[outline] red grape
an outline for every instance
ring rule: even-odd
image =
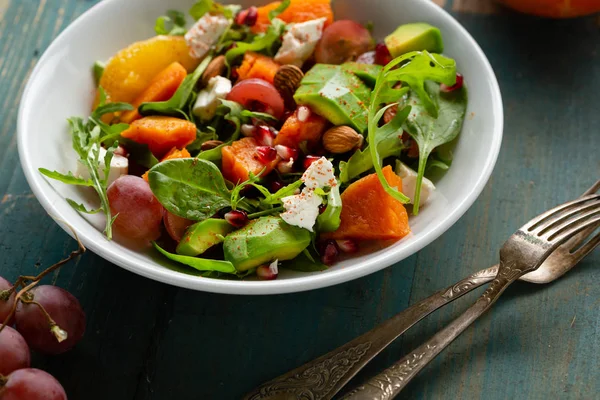
[[[130,175],[124,175],[119,178],[109,186],[107,193],[112,214],[117,216],[113,226],[120,233],[129,238],[144,240],[155,240],[160,234],[160,227],[162,219],[163,207],[154,196],[148,183],[142,178]]]
[[[257,102],[267,107],[263,110],[278,119],[283,116],[285,109],[283,99],[275,87],[270,83],[261,79],[253,78],[240,81],[236,84],[228,95],[226,100],[234,101],[240,104],[246,108],[250,108],[252,104]]]
[[[181,217],[180,217],[165,210],[164,213],[164,218],[163,218],[166,229],[171,238],[176,241],[179,242],[185,233],[188,227],[195,222]]]
[[[13,306],[15,297],[15,293],[14,292],[9,296],[8,300],[4,300],[0,299],[0,326],[6,318],[10,313]],[[0,276],[0,292],[11,288],[13,286],[5,279]],[[9,321],[9,325],[11,325],[13,321]]]
[[[71,294],[65,290],[56,286],[45,285],[34,288],[30,292],[33,296],[33,300],[40,303],[60,328],[68,333],[68,337],[60,343],[50,330],[49,322],[40,308],[34,304],[19,303],[16,314],[16,328],[23,336],[32,349],[45,354],[60,354],[72,348],[83,336],[85,329],[85,314],[78,300]]]
[[[6,381],[3,386],[0,379],[0,400],[68,400],[63,387],[53,376],[41,370],[32,368],[27,368],[18,370],[5,377]]]
[[[30,353],[29,348],[24,338],[14,329],[6,325],[0,333],[0,375],[7,375],[16,370],[30,367]]]
[[[339,65],[345,62],[354,60],[362,54],[374,49],[374,41],[370,33],[365,27],[354,21],[350,20],[340,20],[335,22],[325,29],[321,39],[317,45],[315,52],[315,58],[318,63],[333,64]]]

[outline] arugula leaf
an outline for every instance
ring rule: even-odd
[[[226,185],[220,170],[212,162],[196,158],[176,159],[164,161],[156,165],[150,170],[148,175],[150,187],[158,201],[170,212],[183,218],[199,221],[210,217],[222,209],[231,206],[231,194]]]
[[[105,69],[106,65],[106,63],[101,61],[97,61],[94,63],[93,70],[94,78],[96,85],[99,85],[100,81]]]
[[[235,186],[231,193],[231,206],[234,211],[237,207],[239,202],[243,200],[243,197],[240,196],[241,192],[246,186],[250,186],[254,187],[264,196],[270,196],[270,193],[268,189],[257,183],[260,181],[260,177],[264,171],[264,168],[261,172],[256,175],[251,172],[249,174],[249,179]]]
[[[195,3],[189,11],[190,15],[196,20],[198,20],[202,17],[209,12],[211,13],[222,14],[227,18],[231,19],[238,13],[242,6],[236,5],[223,5],[212,0],[200,0]]]
[[[295,258],[291,260],[287,261],[282,261],[280,265],[284,268],[301,272],[317,272],[327,270],[328,268],[325,264],[321,263],[318,257],[313,256],[310,251],[310,247],[306,249]]]
[[[95,214],[100,212],[103,210],[101,209],[97,209],[89,210],[82,204],[78,203],[73,200],[69,198],[66,198],[67,202],[77,211],[81,213],[91,214]]]
[[[200,271],[213,271],[230,274],[237,274],[237,271],[231,262],[225,261],[208,259],[186,256],[179,255],[168,252],[160,247],[156,242],[152,242],[153,246],[162,254],[169,259],[188,266]]]
[[[188,115],[183,111],[192,93],[194,88],[212,59],[212,56],[206,56],[202,62],[191,75],[186,76],[182,83],[174,94],[169,100],[160,102],[150,102],[141,104],[138,109],[141,115],[145,116],[150,115],[157,115],[182,116],[189,121]]]
[[[368,144],[377,143],[377,138],[391,132],[397,133],[396,126],[390,126],[393,122],[398,123],[401,117],[407,118],[407,109],[410,113],[409,107],[415,105],[415,101],[409,101],[409,105],[399,112],[391,123],[379,128],[378,124],[386,109],[394,105],[394,102],[380,109],[381,104],[387,102],[391,96],[398,96],[398,89],[393,88],[394,84],[400,81],[407,83],[410,87],[412,92],[420,101],[425,111],[434,118],[437,118],[438,112],[436,105],[425,90],[425,81],[430,80],[451,85],[456,81],[456,66],[455,61],[437,54],[431,54],[425,50],[421,52],[411,52],[396,58],[386,65],[378,76],[371,98],[368,116]],[[411,200],[396,188],[392,188],[384,177],[381,164],[382,160],[378,146],[369,145],[369,149],[375,170],[382,185],[387,193],[403,203],[407,203]],[[418,214],[418,196],[415,200],[414,214]],[[423,164],[423,170],[430,151],[421,153],[426,156]],[[418,181],[418,193],[419,193],[422,176]]]
[[[413,110],[404,123],[407,131],[419,145],[419,163],[414,204],[414,214],[418,214],[421,186],[430,154],[436,147],[454,140],[461,131],[467,105],[467,92],[465,87],[449,93],[441,92],[438,84],[431,82],[426,82],[424,89],[428,98],[433,99],[433,103],[440,107],[436,118],[427,112],[427,105],[422,103],[422,98],[414,93],[408,98]]]
[[[168,10],[166,15],[158,17],[156,21],[154,29],[157,35],[161,35],[182,36],[187,32],[185,28],[186,24],[186,20],[185,16],[182,12],[175,10]]]
[[[342,202],[339,189],[339,185],[337,185],[331,189],[327,196],[327,206],[324,212],[317,217],[317,231],[322,232],[331,232],[335,231],[339,228],[341,221]]]
[[[291,0],[283,0],[279,5],[279,6],[269,12],[268,15],[269,21],[271,21],[281,14],[282,13],[290,6]]]
[[[43,168],[38,168],[39,172],[48,177],[62,182],[68,184],[82,186],[92,187],[93,183],[91,179],[85,179],[74,176],[71,171],[66,174],[63,174],[56,171],[51,171],[47,169]]]
[[[276,192],[265,197],[265,199],[261,200],[261,205],[265,206],[266,205],[273,205],[282,203],[281,199],[294,194],[296,190],[300,188],[304,183],[302,180],[298,179],[298,180],[280,189]]]
[[[269,51],[273,46],[275,42],[279,40],[286,26],[285,22],[279,19],[275,18],[264,34],[257,35],[252,42],[248,43],[239,41],[235,42],[236,46],[225,53],[227,64],[231,66],[235,59],[250,51],[256,52],[265,51]]]

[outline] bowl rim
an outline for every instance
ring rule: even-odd
[[[435,240],[457,222],[472,205],[482,192],[491,175],[499,155],[503,135],[504,119],[502,97],[497,79],[487,57],[469,32],[451,15],[445,10],[432,2],[422,2],[422,7],[426,7],[430,13],[441,13],[455,29],[461,32],[483,62],[485,74],[488,78],[492,92],[491,106],[493,114],[497,116],[498,122],[492,129],[492,135],[490,145],[491,150],[485,162],[483,171],[468,193],[450,213],[446,215],[435,229],[420,236],[406,246],[395,251],[388,251],[358,265],[324,273],[271,281],[239,281],[201,278],[197,276],[185,274],[166,268],[152,268],[121,252],[114,251],[89,236],[86,230],[74,229],[84,245],[92,251],[106,260],[136,274],[165,283],[184,288],[216,293],[231,294],[258,295],[293,293],[327,287],[363,277],[388,267],[417,252]],[[121,0],[105,0],[93,6],[82,14],[58,35],[44,52],[31,74],[22,95],[18,113],[17,134],[19,158],[27,181],[32,191],[42,206],[61,228],[74,238],[69,226],[60,217],[62,213],[46,193],[48,189],[42,188],[42,183],[48,184],[38,173],[26,151],[26,144],[24,139],[28,124],[25,118],[26,106],[33,83],[54,50],[71,31],[84,24],[99,10],[109,7]]]

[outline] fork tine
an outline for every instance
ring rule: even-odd
[[[571,209],[560,214],[555,218],[544,222],[540,222],[536,228],[531,232],[541,236],[545,235],[549,231],[567,223],[571,218],[583,212],[589,211],[593,211],[600,207],[600,199],[587,204],[583,204],[573,209]]]
[[[589,195],[598,192],[600,189],[600,180],[598,180],[595,184],[584,193],[583,196]]]
[[[600,198],[600,195],[593,194],[591,195],[585,195],[579,198],[560,205],[543,213],[526,223],[521,229],[530,232],[536,228],[542,223],[549,218],[555,216],[571,207],[587,202],[594,199]]]
[[[565,241],[571,237],[587,228],[595,225],[600,223],[600,209],[595,211],[591,211],[587,213],[582,215],[566,224],[555,231],[547,238],[548,241],[561,243]]]
[[[575,250],[570,254],[578,261],[586,256],[600,244],[600,232],[599,232],[594,236],[582,246]],[[592,226],[592,232],[600,227],[600,226]],[[588,229],[584,232],[590,232]]]
[[[562,247],[572,254],[576,252],[583,242],[588,239],[588,237],[599,227],[593,226],[587,228],[570,239],[563,244]]]

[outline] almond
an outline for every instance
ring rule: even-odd
[[[339,126],[328,129],[323,136],[322,141],[324,147],[328,152],[336,154],[345,153],[354,149],[362,146],[363,140],[363,136],[359,134],[353,129],[347,126]]]
[[[207,67],[202,76],[201,80],[203,87],[207,86],[211,78],[224,75],[226,71],[226,60],[225,56],[221,55],[212,60]]]
[[[304,74],[300,68],[294,65],[283,65],[278,70],[274,77],[274,85],[282,96],[288,109],[295,109],[295,102],[293,97],[301,82],[304,77]]]
[[[223,144],[223,142],[218,140],[210,140],[201,144],[201,150],[204,151],[210,150],[215,148]]]

